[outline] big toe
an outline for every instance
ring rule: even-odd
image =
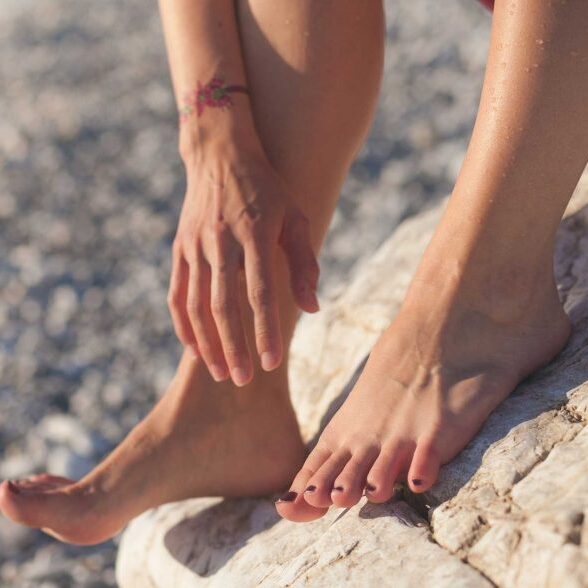
[[[418,442],[407,477],[407,482],[410,489],[416,493],[421,493],[429,489],[435,482],[438,476],[441,463],[439,456],[432,442],[424,441]]]
[[[321,508],[313,507],[305,501],[303,491],[290,490],[276,501],[276,508],[279,514],[284,518],[293,522],[309,522],[318,519],[328,512],[328,508]]]
[[[276,508],[281,517],[294,522],[309,522],[317,519],[321,517],[328,511],[328,507],[316,507],[308,503],[304,497],[304,493],[309,484],[309,480],[328,458],[328,452],[324,452],[317,447],[308,457],[303,466],[299,471],[291,485],[290,489],[276,501]]]
[[[47,484],[30,480],[21,480],[17,481],[4,481],[0,486],[0,508],[5,516],[18,523],[33,527],[45,527],[49,522],[51,510],[51,491],[54,487]]]

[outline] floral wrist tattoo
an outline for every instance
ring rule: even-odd
[[[207,84],[203,85],[199,81],[197,89],[186,93],[184,97],[183,105],[179,110],[179,114],[180,122],[185,122],[195,111],[198,117],[202,115],[206,107],[219,108],[230,108],[233,104],[233,97],[229,94],[238,92],[248,94],[249,92],[246,86],[238,85],[226,85],[224,79],[220,77],[214,77]]]

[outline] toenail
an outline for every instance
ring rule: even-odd
[[[373,492],[377,489],[376,488],[375,486],[371,484],[367,484],[366,487],[366,491],[369,492]]]
[[[424,482],[420,479],[413,479],[412,481],[413,485],[418,486],[422,485],[423,483]]]
[[[296,498],[298,494],[297,493],[293,491],[289,491],[279,498],[277,502],[293,502]]]
[[[305,489],[305,493],[308,492],[310,493],[315,491],[316,490],[316,486],[314,485],[310,485]]]
[[[333,491],[342,492],[344,490],[343,486],[335,486],[333,489]]]
[[[12,481],[8,481],[8,487],[11,492],[15,494],[20,494],[20,490]]]

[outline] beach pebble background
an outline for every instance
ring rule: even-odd
[[[100,4],[77,0],[3,0],[0,16],[0,386],[0,480],[45,471],[76,478],[86,474],[145,415],[172,377],[180,349],[173,335],[165,300],[172,240],[183,194],[184,174],[177,154],[176,117],[156,4],[135,0],[101,0]],[[458,172],[473,122],[481,85],[491,18],[474,0],[387,0],[387,59],[380,103],[374,128],[347,181],[322,258],[322,297],[334,297],[355,269],[394,229],[400,221],[448,193]],[[89,549],[63,545],[36,531],[19,527],[0,517],[0,583],[7,586],[90,587],[114,586],[115,541]]]

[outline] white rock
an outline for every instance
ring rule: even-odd
[[[585,427],[588,402],[588,350],[588,237],[588,183],[584,180],[569,208],[558,238],[556,269],[562,297],[575,325],[575,333],[565,350],[552,364],[525,381],[489,418],[479,433],[453,461],[443,467],[437,484],[423,496],[405,494],[410,506],[403,502],[367,507],[361,504],[345,512],[332,510],[325,518],[304,526],[278,519],[270,501],[198,499],[161,507],[135,520],[123,535],[118,561],[118,579],[122,588],[179,586],[353,586],[372,585],[417,586],[497,586],[517,588],[588,586],[588,475],[588,431]],[[313,438],[341,402],[376,338],[397,311],[411,276],[441,213],[442,205],[404,223],[361,270],[346,291],[317,316],[304,317],[297,331],[291,353],[293,399],[306,439]],[[427,505],[431,505],[430,524],[417,513],[427,513]]]
[[[16,479],[29,476],[35,467],[35,460],[31,457],[25,454],[17,454],[4,459],[0,463],[0,478],[7,479]]]
[[[94,467],[95,462],[85,458],[65,447],[56,447],[50,451],[47,460],[47,470],[54,475],[70,478],[75,480],[80,479]]]
[[[36,428],[36,433],[51,444],[67,446],[73,451],[81,456],[91,456],[94,452],[94,443],[91,435],[78,420],[69,415],[57,413],[46,416],[42,419]]]

